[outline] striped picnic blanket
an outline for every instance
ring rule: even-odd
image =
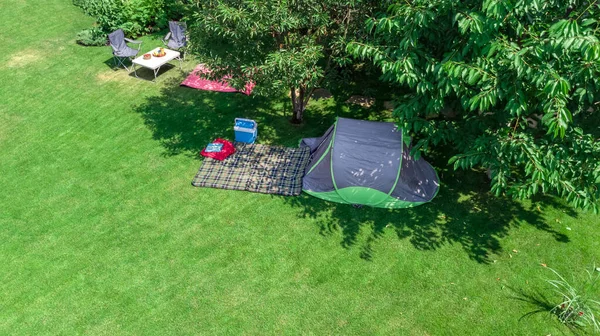
[[[244,190],[254,192],[292,196],[299,195],[302,191],[302,178],[310,156],[310,151],[309,147],[299,148],[292,148],[254,144],[239,143],[235,143],[236,152],[223,161],[205,158],[198,172],[192,181],[192,185],[199,187],[206,187],[237,190]]]

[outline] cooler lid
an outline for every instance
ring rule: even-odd
[[[255,128],[256,124],[256,122],[252,120],[244,119],[236,119],[235,124],[236,127],[252,129]]]

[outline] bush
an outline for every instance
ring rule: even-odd
[[[591,271],[587,271],[588,277],[584,283],[576,287],[569,282],[555,270],[549,269],[559,278],[546,281],[553,286],[556,292],[561,297],[558,302],[552,310],[561,322],[573,328],[579,328],[592,327],[595,332],[600,332],[600,322],[596,318],[600,312],[600,302],[595,297],[597,286],[600,282],[600,269],[594,266]]]
[[[169,20],[181,18],[185,0],[131,0],[127,1],[117,0],[73,0],[74,5],[82,8],[85,13],[95,18],[101,30],[106,33],[113,31],[120,28],[124,30],[125,34],[129,36],[134,37],[157,30],[165,28]]]
[[[79,44],[86,46],[102,46],[107,44],[107,36],[101,29],[94,27],[95,28],[85,29],[77,34],[76,41]]]

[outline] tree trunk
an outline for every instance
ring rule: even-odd
[[[296,124],[300,124],[303,119],[303,114],[306,106],[305,97],[305,88],[301,87],[299,88],[291,87],[291,98],[292,102],[293,112],[291,123]]]

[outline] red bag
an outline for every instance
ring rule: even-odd
[[[233,144],[229,141],[221,138],[217,138],[211,143],[216,144],[222,144],[221,150],[217,152],[206,152],[206,148],[202,150],[200,154],[203,156],[212,158],[218,160],[224,160],[235,152],[235,148]]]

